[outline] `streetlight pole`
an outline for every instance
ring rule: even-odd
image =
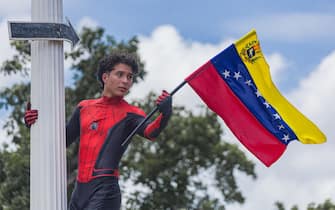
[[[32,109],[38,109],[39,113],[39,118],[35,124],[31,127],[31,150],[30,173],[30,210],[66,210],[67,206],[66,177],[65,115],[64,75],[64,58],[63,41],[39,40],[34,40],[31,45],[31,99]],[[31,11],[32,22],[63,23],[63,5],[62,0],[32,0]]]

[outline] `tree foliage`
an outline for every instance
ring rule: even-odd
[[[10,138],[11,145],[5,144],[0,149],[0,209],[10,209],[12,210],[29,209],[29,174],[30,172],[29,167],[30,163],[29,161],[30,155],[29,132],[22,122],[24,110],[24,105],[27,100],[26,96],[29,96],[29,86],[21,83],[19,84],[15,84],[10,88],[6,88],[0,92],[0,108],[10,111],[10,113],[3,127]]]
[[[317,204],[314,202],[309,203],[306,210],[335,210],[335,203],[332,202],[331,199],[326,199],[323,203],[319,204]],[[284,204],[280,202],[276,202],[275,205],[276,206],[278,210],[285,210]],[[298,206],[296,205],[294,205],[294,206],[289,209],[291,210],[299,210]]]
[[[243,173],[255,179],[254,165],[236,146],[226,142],[221,138],[222,130],[216,115],[204,108],[202,114],[196,115],[182,107],[174,107],[173,115],[168,126],[154,143],[136,136],[133,140],[121,163],[121,179],[123,183],[122,188],[127,209],[224,209],[227,204],[234,202],[243,203],[245,199],[240,190],[236,178],[236,173]],[[25,103],[29,100],[30,90],[30,83],[19,83],[0,91],[0,107],[10,113],[4,126],[8,134],[11,145],[4,145],[0,151],[0,209],[29,209],[29,131],[24,125],[22,120],[25,109]],[[70,116],[73,109],[80,100],[99,97],[100,89],[95,77],[95,73],[99,59],[117,48],[137,53],[138,47],[138,41],[135,36],[126,42],[122,41],[118,42],[112,36],[106,35],[102,28],[92,29],[84,28],[80,36],[81,40],[80,45],[73,51],[66,54],[66,58],[72,60],[72,70],[74,74],[74,84],[65,90],[66,108],[66,116]],[[1,67],[0,72],[4,75],[19,73],[26,75],[30,68],[26,67],[30,60],[30,47],[29,42],[13,42],[12,46],[17,50],[17,54],[10,60],[4,62]],[[71,194],[76,175],[78,144],[73,144],[67,151],[68,194]],[[151,93],[141,101],[133,102],[148,112],[153,109],[155,93]],[[140,65],[141,72],[135,79],[135,83],[144,80],[145,74],[143,61]],[[130,187],[124,181],[128,181],[139,188]],[[209,193],[213,189],[216,193]]]
[[[255,178],[254,170],[254,166],[236,146],[225,142],[221,138],[222,130],[220,124],[216,115],[206,109],[201,115],[195,115],[181,107],[176,107],[168,126],[154,143],[138,138],[134,139],[122,163],[124,172],[125,179],[132,179],[135,184],[140,184],[143,188],[148,189],[148,193],[134,194],[127,199],[127,209],[224,209],[224,203],[238,202],[243,204],[244,198],[238,187],[234,173],[244,173]],[[157,97],[151,93],[143,102],[139,103],[144,110],[148,111],[154,108],[151,102]],[[216,198],[209,193],[208,194],[210,185],[217,190]]]

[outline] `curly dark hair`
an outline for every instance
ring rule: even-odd
[[[135,53],[131,53],[126,51],[119,50],[115,50],[110,54],[106,56],[99,61],[99,64],[98,69],[96,73],[97,80],[98,80],[100,84],[102,89],[104,88],[104,83],[102,79],[102,77],[103,73],[112,71],[115,65],[120,64],[120,63],[125,64],[131,67],[133,73],[136,74],[138,73],[139,69],[138,61],[138,57]]]

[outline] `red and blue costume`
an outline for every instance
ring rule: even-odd
[[[121,205],[121,195],[118,182],[119,172],[119,162],[129,143],[129,140],[123,147],[122,144],[131,132],[144,120],[145,116],[144,111],[137,107],[130,105],[121,97],[115,97],[111,98],[105,97],[101,98],[81,101],[76,108],[66,126],[66,142],[68,146],[79,138],[78,174],[75,188],[73,192],[69,206],[69,210],[119,210]],[[137,130],[137,134],[153,141],[165,127],[172,113],[172,98],[165,90],[157,100],[158,110],[162,113],[152,122],[146,122]],[[30,103],[28,103],[27,109],[24,117],[25,123],[29,128],[38,118],[38,110],[30,110]]]
[[[122,98],[111,98],[103,97],[98,99],[86,100],[80,102],[76,108],[66,127],[66,136],[67,146],[79,138],[78,174],[76,186],[72,195],[69,207],[70,210],[93,209],[120,209],[121,196],[118,184],[119,168],[119,162],[129,143],[121,147],[123,142],[132,131],[146,116],[143,110],[129,104]],[[155,139],[166,125],[171,114],[171,97],[169,96],[159,105],[160,115],[152,122],[147,122],[138,130],[137,134],[151,140]]]

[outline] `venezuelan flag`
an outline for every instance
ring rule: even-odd
[[[252,153],[268,167],[276,161],[283,153],[290,142],[296,140],[306,144],[314,144],[326,142],[326,136],[320,131],[318,127],[300,112],[282,96],[272,81],[268,65],[261,50],[260,44],[254,29],[245,36],[221,52],[198,69],[185,79],[186,81],[210,108],[219,115],[241,143]]]

